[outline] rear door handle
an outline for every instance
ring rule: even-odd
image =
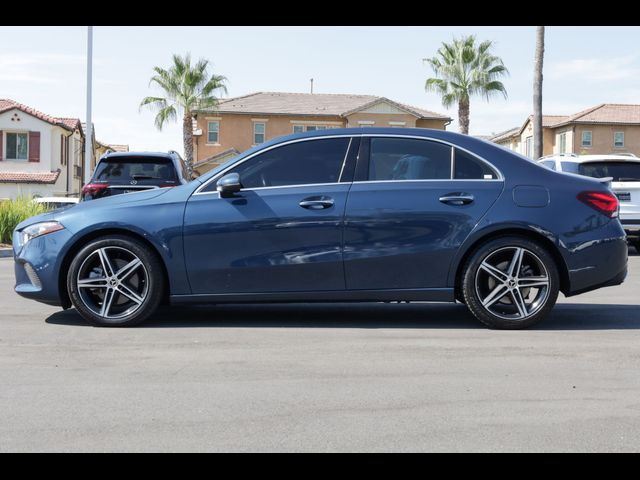
[[[441,196],[439,199],[440,202],[451,205],[456,205],[458,206],[470,204],[474,201],[474,196],[470,194],[466,193],[451,193]]]
[[[334,206],[334,199],[326,196],[320,196],[318,197],[310,197],[306,198],[299,202],[300,207],[312,210],[317,210],[326,209]]]

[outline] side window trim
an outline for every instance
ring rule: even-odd
[[[354,175],[356,167],[358,154],[359,154],[361,139],[360,137],[355,136],[350,138],[350,140],[341,169],[338,181],[338,183],[352,183],[354,179]]]

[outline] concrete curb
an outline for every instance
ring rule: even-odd
[[[10,248],[0,248],[0,258],[8,258],[13,256],[13,250]]]

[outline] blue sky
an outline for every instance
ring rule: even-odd
[[[424,93],[424,80],[432,74],[421,58],[434,55],[441,42],[466,34],[476,34],[480,40],[489,39],[495,41],[495,53],[503,59],[512,74],[504,80],[509,94],[508,100],[497,98],[489,104],[477,97],[471,101],[471,134],[488,134],[519,125],[531,110],[532,71],[535,27],[94,27],[94,93],[93,114],[98,139],[108,143],[127,143],[137,150],[182,150],[180,124],[170,125],[161,132],[154,128],[152,111],[138,111],[138,104],[144,96],[157,93],[147,85],[154,65],[168,66],[172,53],[191,52],[192,56],[210,59],[215,71],[228,77],[229,97],[257,91],[308,92],[310,77],[315,79],[315,92],[373,94],[455,116],[458,110],[444,110],[437,95]],[[599,103],[640,103],[640,52],[640,27],[547,27],[543,110],[547,114],[569,114]],[[55,116],[85,117],[85,81],[86,27],[0,27],[0,98],[11,98]],[[449,129],[458,130],[455,120]]]

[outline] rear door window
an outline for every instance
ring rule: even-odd
[[[373,181],[451,179],[451,170],[452,147],[441,143],[426,140],[397,138],[371,138],[368,180]]]

